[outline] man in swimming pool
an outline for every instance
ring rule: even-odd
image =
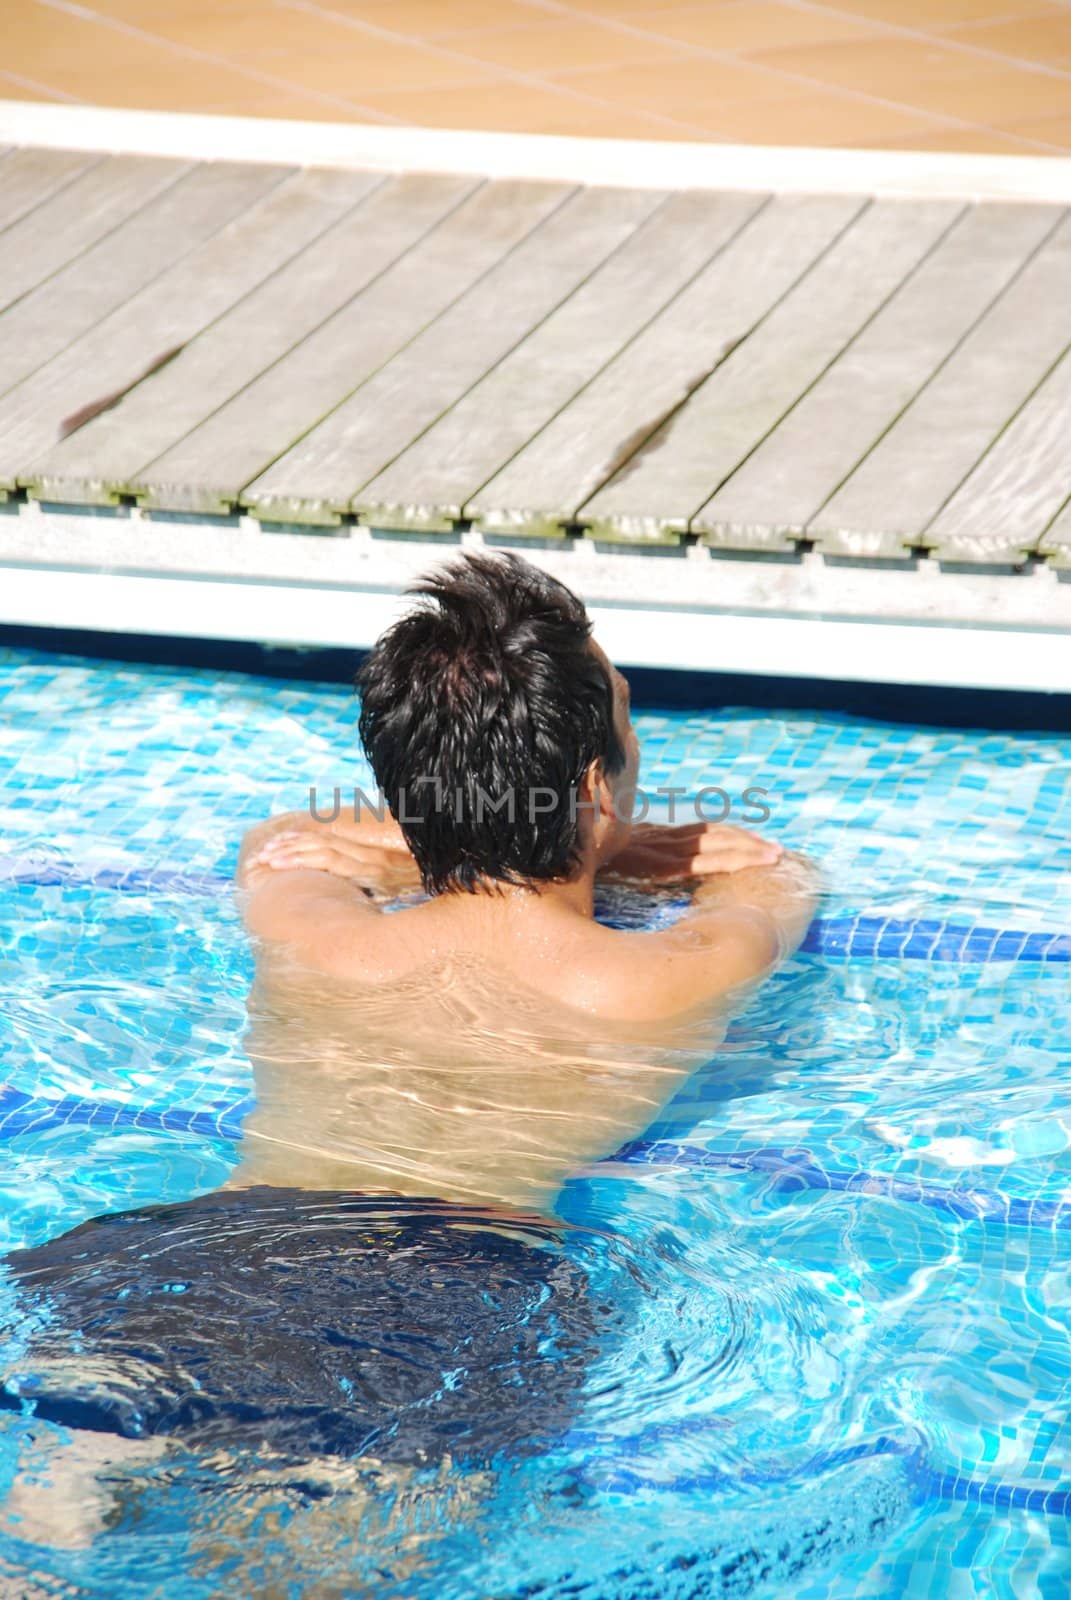
[[[730,1000],[798,944],[813,912],[814,872],[805,861],[742,829],[693,821],[677,827],[631,824],[639,761],[626,681],[594,641],[584,606],[566,587],[517,557],[473,552],[416,586],[417,604],[379,640],[360,671],[362,741],[391,815],[368,806],[325,822],[306,812],[272,819],[246,835],[238,869],[247,925],[259,944],[247,1042],[257,1081],[233,1185],[328,1186],[548,1211],[567,1176],[640,1134],[687,1075],[715,1051]],[[608,874],[654,884],[691,885],[691,906],[676,924],[656,931],[625,931],[594,919],[595,878]],[[384,916],[383,901],[421,887],[429,897]]]
[[[7,1261],[12,1279],[51,1309],[0,1373],[0,1404],[102,1439],[91,1465],[170,1436],[194,1449],[269,1452],[273,1459],[372,1459],[400,1470],[450,1457],[481,1467],[499,1451],[532,1450],[567,1424],[600,1330],[583,1276],[549,1219],[565,1178],[636,1136],[719,1041],[730,1000],[799,943],[814,908],[814,872],[800,859],[738,828],[697,823],[657,828],[630,823],[639,760],[625,680],[593,641],[583,604],[563,586],[516,557],[471,554],[417,586],[417,605],[381,638],[361,670],[361,737],[392,817],[291,815],[256,826],[244,840],[237,874],[246,921],[259,946],[248,1037],[256,1090],[236,1169],[222,1193],[98,1220]],[[691,906],[676,924],[657,931],[622,931],[594,920],[594,880],[606,871],[645,882],[691,884]],[[421,886],[429,897],[384,916],[385,901]]]
[[[393,984],[419,970],[466,954],[557,1004],[597,1017],[655,1025],[718,1001],[766,972],[799,943],[814,911],[814,873],[803,860],[740,828],[696,821],[678,827],[633,825],[631,816],[638,775],[639,746],[630,720],[628,684],[594,641],[582,602],[556,580],[515,556],[472,553],[415,587],[418,604],[379,640],[360,672],[362,741],[391,815],[380,820],[370,808],[326,822],[298,813],[258,825],[245,838],[238,872],[248,928],[262,941],[288,946],[308,968],[364,983]],[[676,926],[652,934],[611,929],[593,920],[595,876],[608,870],[646,882],[694,881],[692,909]],[[430,899],[385,918],[375,898],[421,883]]]

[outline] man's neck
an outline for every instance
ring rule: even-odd
[[[489,885],[487,893],[475,897],[484,906],[490,905],[507,916],[525,916],[532,912],[544,912],[550,907],[559,908],[591,920],[594,913],[594,865],[584,864],[569,880],[545,882],[535,886],[496,881]],[[459,900],[466,901],[474,897],[459,895]]]

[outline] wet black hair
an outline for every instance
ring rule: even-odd
[[[582,602],[563,584],[513,554],[468,551],[459,560],[428,575],[412,588],[418,604],[381,636],[358,672],[361,740],[380,790],[412,850],[427,892],[487,889],[496,882],[534,885],[569,877],[578,862],[577,788],[591,764],[598,760],[609,775],[619,771],[626,757],[613,721],[613,692],[609,672],[590,647],[591,625]]]

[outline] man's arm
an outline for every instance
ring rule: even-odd
[[[690,931],[721,942],[730,928],[740,938],[746,924],[754,930],[748,941],[768,957],[753,977],[795,952],[814,917],[819,898],[820,880],[818,869],[809,859],[795,852],[783,852],[776,864],[748,867],[699,881],[691,910],[678,926],[686,936]]]
[[[380,820],[372,810],[364,810],[352,818],[343,813],[331,820],[319,819],[307,811],[281,814],[252,827],[243,838],[236,875],[238,888],[252,889],[280,870],[300,867],[323,871],[361,883],[365,887],[390,893],[419,885],[419,874],[400,827],[388,813]]]
[[[636,879],[648,883],[665,883],[718,874],[736,873],[744,868],[773,865],[783,856],[783,848],[779,843],[733,825],[698,821],[682,824],[635,823],[615,839],[598,863],[598,875]]]
[[[813,917],[818,900],[819,880],[817,869],[803,856],[784,852],[775,864],[718,872],[700,880],[690,910],[671,928],[655,933],[634,935],[637,967],[621,996],[623,1016],[668,1018],[728,996],[764,977],[799,945]]]
[[[330,965],[345,951],[349,934],[380,910],[376,902],[419,886],[419,872],[397,824],[387,816],[382,822],[372,814],[321,821],[308,813],[296,812],[275,817],[250,829],[242,843],[236,877],[248,931],[269,942],[295,945],[316,965]]]

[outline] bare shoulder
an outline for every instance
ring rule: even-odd
[[[618,930],[594,924],[586,941],[562,974],[563,1000],[579,1009],[624,1022],[659,1024],[695,1013],[699,1009],[718,1009],[774,968],[782,951],[776,928],[768,917],[748,911],[728,912],[700,928],[687,923],[655,932]]]
[[[244,922],[265,953],[276,950],[306,968],[339,978],[386,982],[410,965],[415,941],[409,932],[416,908],[385,916],[384,904],[419,883],[416,865],[395,826],[334,827],[300,812],[271,818],[250,830],[243,841],[235,880]]]
[[[343,981],[383,984],[406,974],[428,957],[429,943],[423,928],[422,905],[387,913],[356,884],[329,877],[325,872],[295,870],[268,874],[245,885],[242,893],[244,922],[265,955],[276,954],[299,965]]]

